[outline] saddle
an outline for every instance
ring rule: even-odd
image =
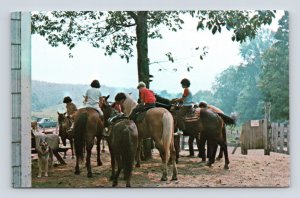
[[[117,114],[119,115],[116,115],[108,119],[108,123],[109,125],[113,125],[125,119],[130,119],[128,117],[122,114]]]
[[[187,122],[191,122],[198,121],[200,117],[200,111],[201,109],[199,107],[195,108],[193,107],[189,113],[184,117],[184,121]]]

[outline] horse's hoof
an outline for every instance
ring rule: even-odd
[[[178,180],[177,176],[173,175],[171,181],[173,181]]]
[[[131,187],[131,184],[126,184],[126,187]]]
[[[136,164],[136,168],[140,168],[140,164]]]
[[[229,168],[228,164],[225,164],[224,167],[225,170],[228,170]]]
[[[211,167],[212,167],[212,163],[208,162],[207,161],[206,166]]]
[[[216,160],[219,161],[223,158],[220,157],[217,157]]]
[[[90,171],[87,175],[88,178],[92,178],[92,173]]]
[[[80,171],[75,171],[74,174],[76,175],[80,175]]]
[[[102,162],[98,162],[97,164],[98,166],[102,166],[104,164]]]
[[[74,159],[74,156],[72,156],[72,159]]]
[[[116,187],[118,184],[119,183],[114,181],[112,185],[112,187]]]
[[[162,175],[161,181],[167,181],[167,177],[163,176]]]

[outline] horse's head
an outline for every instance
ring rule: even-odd
[[[61,113],[57,112],[58,116],[58,123],[61,124],[65,121],[66,115],[66,111],[65,113]]]
[[[112,106],[114,103],[111,105],[111,102],[108,101],[109,96],[103,96],[101,102],[101,110],[103,111],[104,117],[104,125],[107,126],[108,126],[108,122],[107,122],[110,117],[114,116],[120,112],[117,112]]]

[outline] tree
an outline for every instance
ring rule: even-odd
[[[262,62],[262,57],[263,53],[271,47],[274,43],[274,33],[266,30],[262,30],[257,33],[255,39],[250,40],[250,39],[243,43],[240,47],[240,53],[245,61],[241,65],[237,66],[233,66],[229,68],[220,74],[216,79],[214,86],[214,95],[219,101],[220,106],[228,113],[235,111],[239,113],[239,123],[252,119],[261,119],[263,116],[263,106],[264,102],[263,97],[261,91],[258,86],[258,83],[260,79],[261,68]]]
[[[279,28],[275,35],[276,42],[263,54],[263,58],[262,71],[260,75],[259,87],[263,94],[264,100],[267,102],[271,102],[271,119],[275,121],[284,121],[289,119],[289,39],[288,37],[289,33],[289,29],[288,18],[289,20],[288,12],[285,12],[284,16],[279,20]]]
[[[233,30],[232,41],[244,42],[247,37],[254,38],[257,30],[261,25],[271,23],[275,11],[120,11],[98,12],[95,11],[85,12],[56,11],[58,12],[37,12],[32,14],[32,34],[36,33],[44,36],[50,45],[56,47],[60,44],[67,45],[71,51],[79,41],[88,41],[93,47],[105,49],[105,55],[111,55],[116,53],[128,62],[133,55],[133,46],[136,42],[137,53],[138,75],[138,81],[144,81],[149,88],[149,68],[148,45],[148,39],[162,38],[159,29],[165,27],[172,31],[177,31],[182,28],[183,21],[182,18],[183,14],[188,14],[199,19],[197,30],[209,29],[212,33],[221,32],[224,27],[228,30]],[[200,55],[200,60],[204,57]],[[168,56],[169,60],[173,58]]]

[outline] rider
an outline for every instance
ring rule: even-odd
[[[72,99],[68,96],[66,96],[65,98],[64,96],[63,103],[66,103],[67,115],[68,118],[73,119],[74,114],[77,110],[77,109],[76,105],[72,102]]]
[[[147,88],[145,83],[141,81],[136,88],[139,89],[140,104],[137,105],[135,109],[134,108],[132,112],[130,115],[130,119],[134,120],[135,121],[137,117],[137,113],[140,112],[147,110],[151,108],[154,108],[155,106],[156,99],[154,94],[153,91],[152,91]]]
[[[73,102],[72,104],[72,99],[68,96],[66,96],[65,98],[64,96],[63,103],[66,103],[67,115],[67,117],[71,122],[72,123],[71,126],[68,131],[72,131],[74,125],[74,121],[73,117],[75,113],[77,110],[77,108],[75,104]]]
[[[189,88],[191,83],[190,82],[187,78],[185,78],[181,80],[181,83],[183,89],[184,89],[182,97],[180,98],[173,99],[172,102],[182,102],[182,108],[180,108],[176,116],[177,123],[178,128],[182,130],[182,131],[186,129],[185,127],[184,118],[187,113],[191,110],[193,103],[193,96]]]
[[[93,80],[91,84],[90,83],[91,88],[89,88],[86,92],[85,96],[84,97],[84,103],[86,107],[89,107],[94,109],[99,113],[99,117],[101,118],[103,117],[103,113],[99,106],[101,99],[102,94],[101,93],[99,89],[101,87],[99,81],[97,80]]]

